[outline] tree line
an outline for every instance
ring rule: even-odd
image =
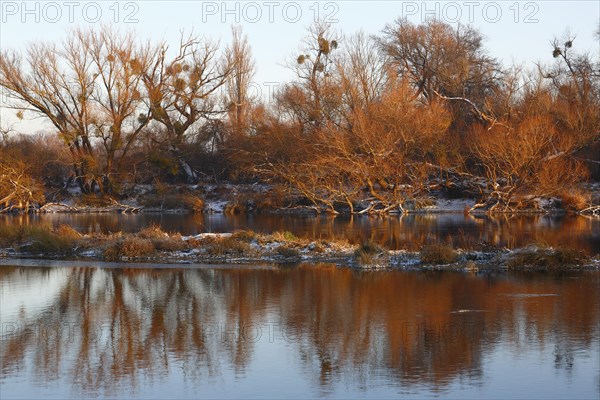
[[[555,39],[548,51],[549,61],[532,69],[504,66],[486,51],[481,33],[471,26],[453,26],[433,19],[419,25],[400,19],[384,27],[379,35],[343,35],[324,22],[311,25],[298,53],[287,62],[294,78],[280,86],[272,100],[258,99],[250,95],[255,68],[250,42],[239,27],[232,28],[233,40],[226,47],[207,37],[183,34],[175,47],[165,42],[140,41],[134,33],[122,33],[110,27],[73,31],[63,43],[31,43],[23,51],[5,50],[0,54],[0,84],[19,119],[42,118],[52,124],[52,134],[41,138],[13,135],[5,126],[0,153],[0,204],[23,209],[41,203],[41,192],[78,186],[82,193],[118,196],[126,185],[141,183],[195,183],[208,180],[266,182],[286,188],[321,210],[363,213],[402,211],[437,190],[456,196],[477,196],[481,201],[474,207],[509,210],[526,207],[533,197],[571,196],[583,190],[581,184],[599,176],[598,157],[600,134],[600,63],[590,54],[576,48],[574,38]]]

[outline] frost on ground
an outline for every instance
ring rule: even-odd
[[[534,201],[538,208],[543,211],[552,211],[558,209],[561,201],[557,197],[543,198],[538,197],[533,200]]]
[[[223,200],[213,200],[209,201],[206,201],[204,209],[205,214],[206,213],[224,213],[226,208],[229,203],[229,201]]]
[[[209,232],[205,233],[201,233],[196,235],[188,236],[181,236],[182,241],[188,241],[192,239],[200,239],[198,240],[209,238],[213,238],[217,239],[229,237],[233,234],[231,233],[216,233]]]
[[[137,184],[125,189],[123,198],[118,200],[108,197],[100,197],[92,201],[89,196],[84,196],[78,187],[72,186],[67,189],[65,196],[53,203],[48,203],[40,208],[38,212],[136,212],[140,211],[153,212],[193,212],[213,214],[242,213],[284,213],[301,214],[332,211],[325,206],[308,206],[304,203],[306,199],[299,195],[283,191],[271,185],[262,184],[201,183],[190,185],[174,185],[159,190],[154,185],[144,184]],[[511,203],[511,207],[492,207],[494,202],[478,204],[478,200],[474,198],[445,198],[442,192],[432,192],[431,196],[419,199],[407,200],[402,207],[406,213],[448,213],[479,212],[508,212],[512,211],[525,212],[551,212],[560,211],[563,206],[561,200],[555,197],[550,198],[529,196],[523,196]],[[368,213],[373,203],[367,198],[354,202],[354,213]],[[350,213],[346,204],[336,204],[335,212]],[[387,213],[398,213],[403,210],[398,207],[390,207]],[[598,185],[589,185],[592,193],[598,192]],[[378,213],[377,208],[373,208],[373,212]],[[479,204],[476,211],[472,208]]]
[[[166,233],[155,227],[144,229],[137,233],[93,234],[82,234],[67,226],[63,226],[58,229],[40,228],[10,231],[5,232],[5,238],[0,237],[0,258],[78,259],[117,262],[200,263],[243,263],[266,262],[291,263],[303,262],[318,263],[327,262],[364,269],[452,270],[475,272],[483,269],[500,270],[560,271],[578,269],[597,269],[599,265],[598,256],[594,260],[577,250],[532,246],[515,250],[498,249],[487,251],[461,250],[442,244],[424,246],[418,253],[404,250],[387,250],[373,243],[353,245],[344,240],[325,241],[299,238],[289,232],[277,232],[270,234],[263,234],[250,231],[239,231],[232,233],[205,233],[189,236]]]

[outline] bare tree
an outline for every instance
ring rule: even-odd
[[[62,47],[49,43],[34,43],[29,45],[24,62],[22,54],[5,50],[0,56],[0,85],[6,89],[10,101],[10,107],[17,109],[21,112],[30,112],[37,116],[43,117],[50,121],[68,147],[72,157],[75,178],[84,192],[91,192],[96,182],[96,161],[91,141],[91,127],[90,104],[96,76],[93,72],[92,62],[89,53],[85,49],[85,34],[77,32],[64,42]]]
[[[137,138],[148,123],[150,110],[144,106],[141,82],[143,74],[148,68],[156,53],[154,48],[149,45],[139,47],[133,34],[121,34],[104,26],[99,32],[80,33],[83,37],[86,48],[95,70],[96,84],[92,96],[94,103],[92,122],[95,136],[99,138],[104,149],[105,163],[103,181],[103,191],[112,192],[111,176],[120,172],[121,161],[135,143]]]
[[[552,54],[556,61],[554,65],[548,69],[539,66],[541,75],[551,82],[551,89],[561,106],[557,108],[557,122],[565,131],[569,131],[578,141],[578,147],[583,146],[591,141],[600,139],[600,75],[600,60],[594,60],[590,54],[586,53],[577,54],[573,49],[573,45],[575,38],[567,34],[562,42],[555,38],[552,43]]]
[[[97,190],[108,194],[113,188],[111,175],[119,173],[119,162],[125,156],[148,121],[147,110],[140,119],[142,100],[140,89],[141,74],[146,70],[153,55],[151,46],[139,47],[133,34],[121,34],[104,26],[97,32],[90,30],[75,30],[61,46],[45,43],[33,43],[28,47],[25,67],[20,55],[14,52],[4,52],[0,59],[0,83],[7,91],[13,101],[11,106],[25,112],[32,112],[49,120],[68,147],[72,157],[75,178],[84,193],[91,193]],[[101,151],[94,148],[94,139],[100,139]]]
[[[1,157],[0,160],[0,213],[15,211],[26,212],[42,203],[44,200],[42,185],[34,180],[27,172],[26,166],[21,160]]]
[[[339,39],[330,24],[322,22],[317,22],[310,26],[308,35],[305,39],[299,55],[291,61],[289,67],[295,72],[297,80],[283,88],[278,99],[279,104],[283,107],[290,117],[304,125],[306,129],[319,129],[326,120],[334,119],[336,109],[339,105],[339,88],[335,68],[334,53],[339,45]]]
[[[252,51],[247,36],[244,35],[241,26],[232,27],[232,32],[233,40],[231,45],[228,49],[228,56],[233,67],[233,71],[229,76],[227,80],[227,90],[226,101],[229,112],[229,118],[232,129],[236,136],[242,135],[247,127],[252,103],[249,92],[255,72],[255,65],[252,56]]]
[[[287,182],[291,189],[307,198],[318,208],[322,207],[335,214],[337,205],[346,205],[351,212],[380,213],[402,210],[406,202],[426,194],[431,154],[437,143],[443,140],[450,121],[448,113],[438,102],[426,107],[412,98],[410,85],[401,79],[389,79],[383,92],[367,106],[354,108],[348,115],[348,124],[326,124],[320,129],[304,133],[300,124],[289,124],[286,128],[274,123],[256,154],[263,156],[263,175]],[[289,143],[295,144],[290,149]]]
[[[346,40],[346,46],[342,49],[342,53],[336,61],[336,68],[340,76],[344,95],[344,100],[348,108],[352,110],[362,107],[367,107],[380,98],[388,82],[388,67],[385,56],[379,50],[375,38],[368,36],[363,32],[359,32]]]
[[[224,111],[216,107],[216,95],[219,89],[225,85],[235,65],[223,54],[219,54],[217,43],[190,35],[186,38],[182,35],[179,46],[173,58],[168,57],[168,44],[162,43],[158,55],[143,76],[143,83],[148,95],[148,105],[150,109],[151,118],[159,123],[165,132],[164,143],[170,153],[175,157],[189,182],[197,180],[197,175],[183,157],[181,148],[192,129],[200,121],[206,121],[216,116],[222,115]]]
[[[450,25],[436,20],[430,20],[420,25],[415,25],[404,19],[399,19],[394,24],[386,26],[380,39],[380,45],[389,57],[389,61],[397,70],[400,76],[410,79],[416,91],[415,98],[421,97],[429,103],[440,97],[451,102],[457,115],[455,122],[466,119],[468,115],[474,115],[476,119],[488,124],[494,120],[483,107],[486,99],[494,94],[496,89],[501,83],[502,75],[499,64],[496,60],[486,55],[482,46],[482,35],[473,28],[460,25],[455,29]]]
[[[14,125],[9,125],[11,126],[0,126],[0,144],[5,142],[8,140],[9,136],[13,131],[14,133]]]

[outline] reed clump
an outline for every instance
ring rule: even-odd
[[[422,264],[428,264],[441,265],[455,263],[458,259],[458,253],[448,244],[437,243],[423,246],[420,252],[420,256]]]
[[[382,256],[387,253],[385,249],[371,241],[368,241],[363,243],[355,250],[354,255],[356,262],[360,265],[372,265],[381,263]]]
[[[571,249],[555,248],[543,248],[535,246],[531,246],[515,251],[509,255],[506,264],[507,269],[512,270],[541,270],[548,271],[574,267],[584,265],[589,262],[589,257],[580,251]]]

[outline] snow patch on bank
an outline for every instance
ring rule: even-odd
[[[424,210],[429,211],[442,213],[446,212],[451,213],[460,212],[464,212],[465,208],[470,209],[476,202],[472,199],[437,199],[435,205],[424,207]]]
[[[233,234],[231,233],[215,233],[209,232],[205,233],[201,233],[196,235],[186,236],[181,236],[182,241],[188,241],[192,239],[199,239],[197,240],[208,238],[222,238],[229,237]]]
[[[555,210],[559,208],[560,201],[559,199],[554,197],[549,197],[551,198],[535,198],[534,200],[537,204],[540,210],[548,211]]]
[[[212,201],[207,201],[205,204],[204,212],[209,213],[224,213],[225,210],[229,202],[225,200],[210,200]]]

